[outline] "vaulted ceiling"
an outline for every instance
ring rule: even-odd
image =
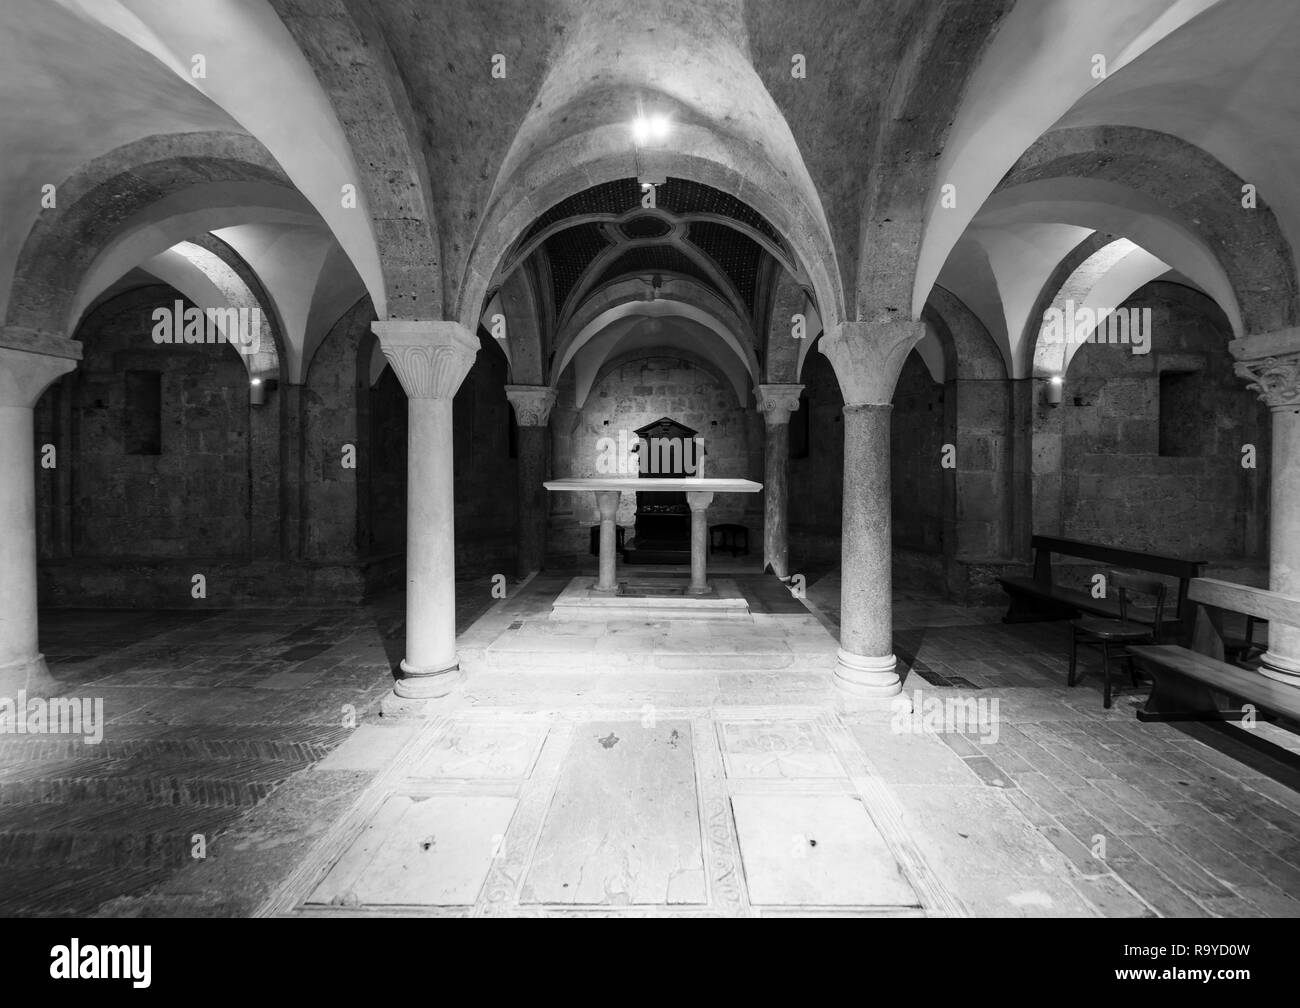
[[[791,309],[793,287],[828,330],[845,321],[921,316],[937,285],[966,302],[998,344],[1009,372],[1023,371],[1044,286],[1089,242],[1130,240],[1142,251],[1114,263],[1128,283],[1159,274],[1198,287],[1218,301],[1239,333],[1296,323],[1297,279],[1292,250],[1300,234],[1300,40],[1300,8],[1286,0],[490,0],[11,0],[0,7],[0,211],[0,303],[10,324],[35,324],[42,301],[80,307],[194,233],[218,231],[255,267],[287,331],[286,362],[298,376],[347,297],[367,292],[381,317],[451,318],[472,326],[518,275],[530,277],[536,318],[513,329],[547,347],[598,291],[661,277],[685,301],[710,290],[759,355],[774,300]],[[47,281],[69,291],[24,290],[17,315],[10,285],[45,275],[32,245],[51,215],[32,194],[58,185],[61,213],[79,199],[105,201],[83,275]],[[656,146],[635,143],[628,124],[643,109],[671,120],[671,137]],[[511,364],[535,373],[542,349],[510,346]],[[1257,191],[1259,214],[1235,214],[1243,184]],[[641,208],[641,179],[659,181],[654,210]],[[200,179],[194,164],[235,164]],[[75,318],[42,322],[62,332]]]

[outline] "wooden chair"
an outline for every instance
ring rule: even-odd
[[[1160,580],[1112,570],[1108,575],[1108,583],[1118,594],[1119,619],[1088,617],[1072,620],[1070,661],[1067,682],[1072,688],[1077,682],[1077,653],[1080,645],[1098,647],[1102,655],[1104,682],[1104,708],[1112,707],[1112,690],[1111,667],[1112,651],[1119,652],[1115,656],[1127,660],[1133,685],[1138,685],[1132,658],[1125,649],[1130,645],[1151,644],[1160,641],[1166,590],[1165,584]],[[1155,601],[1154,619],[1150,625],[1129,619],[1129,593],[1153,597]]]
[[[710,527],[709,533],[710,539],[709,551],[710,555],[716,552],[726,551],[734,557],[738,554],[749,555],[748,532],[747,527],[737,524],[719,524]]]

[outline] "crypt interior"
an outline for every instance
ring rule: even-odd
[[[1292,0],[217,0],[7,0],[0,16],[0,903],[5,916],[1295,916],[1300,909],[1300,16]]]

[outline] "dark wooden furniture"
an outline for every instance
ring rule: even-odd
[[[683,491],[646,491],[636,493],[635,539],[633,548],[623,552],[625,562],[632,564],[688,564],[690,557],[690,511]],[[695,475],[698,471],[700,446],[696,440],[698,432],[668,417],[661,418],[636,430],[637,439],[638,476],[648,478],[681,478]]]
[[[1192,580],[1188,596],[1197,607],[1190,648],[1177,645],[1131,646],[1130,653],[1154,678],[1153,688],[1144,709],[1136,715],[1143,721],[1200,720],[1240,720],[1245,712],[1238,706],[1243,702],[1273,715],[1300,722],[1300,689],[1224,661],[1223,613],[1236,612],[1293,626],[1300,626],[1300,600],[1269,591],[1205,578]],[[1219,697],[1229,698],[1235,706],[1225,709]]]
[[[1190,630],[1193,608],[1187,597],[1188,583],[1200,575],[1206,561],[1181,559],[1059,538],[1035,535],[1030,542],[1034,552],[1034,564],[1032,577],[1003,577],[997,579],[1009,597],[1009,609],[1002,621],[1009,623],[1080,618],[1084,613],[1110,618],[1119,617],[1119,604],[1114,598],[1094,599],[1089,592],[1062,586],[1054,581],[1051,556],[1057,555],[1091,560],[1110,568],[1120,568],[1177,579],[1178,588],[1173,617],[1163,623],[1162,631],[1169,639],[1182,639]],[[1149,615],[1131,612],[1129,618],[1140,623],[1152,623]]]
[[[710,538],[709,547],[710,556],[716,552],[729,552],[732,556],[749,554],[748,529],[744,526],[732,523],[722,523],[710,527],[709,534]]]
[[[1119,610],[1118,620],[1093,615],[1071,621],[1071,639],[1070,660],[1067,682],[1072,688],[1078,682],[1077,667],[1078,650],[1081,645],[1095,647],[1101,652],[1103,669],[1103,707],[1109,709],[1112,704],[1112,658],[1127,661],[1133,685],[1138,686],[1132,655],[1126,650],[1129,645],[1155,643],[1161,636],[1166,588],[1165,582],[1113,570],[1107,576],[1107,595],[1113,589],[1117,597]],[[1141,623],[1129,618],[1130,593],[1151,596],[1155,601],[1154,618],[1151,624]]]

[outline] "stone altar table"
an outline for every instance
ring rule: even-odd
[[[707,511],[715,493],[755,493],[762,490],[763,484],[744,479],[710,478],[648,478],[610,477],[571,477],[543,482],[549,492],[594,492],[600,517],[599,578],[593,587],[594,591],[616,594],[618,590],[615,523],[620,494],[624,492],[685,492],[691,512],[691,576],[688,595],[705,595],[711,591],[706,576],[708,536]]]

